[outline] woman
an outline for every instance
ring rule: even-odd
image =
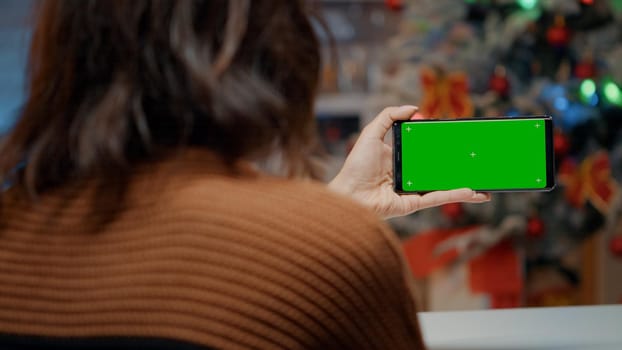
[[[372,212],[345,197],[350,196],[383,217],[407,214],[418,209],[453,201],[483,202],[487,197],[467,189],[400,198],[390,189],[390,149],[382,141],[393,120],[412,117],[415,107],[386,108],[364,131],[340,174],[327,187],[297,178],[310,172],[314,145],[313,102],[318,83],[319,47],[302,0],[159,1],[51,0],[40,4],[30,55],[28,97],[16,127],[0,147],[0,175],[13,186],[0,196],[0,348],[35,348],[213,348],[234,349],[423,348],[409,279],[394,235]],[[276,157],[280,158],[289,177],[268,176],[252,165]],[[25,166],[12,172],[25,159]]]

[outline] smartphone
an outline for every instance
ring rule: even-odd
[[[553,125],[551,116],[533,116],[531,117],[513,117],[423,120],[396,121],[393,125],[394,188],[397,193],[421,193],[467,187],[477,191],[488,192],[545,191],[553,189],[555,185],[553,139]]]

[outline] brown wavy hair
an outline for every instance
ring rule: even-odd
[[[73,181],[95,177],[102,181],[102,188],[114,188],[121,192],[133,166],[142,161],[160,159],[179,147],[202,147],[215,151],[230,163],[243,159],[259,159],[275,152],[283,154],[289,174],[299,174],[309,167],[309,154],[316,143],[313,104],[318,84],[320,61],[319,45],[304,0],[46,0],[38,6],[29,58],[27,98],[15,127],[0,145],[0,184],[9,181],[14,189],[33,196]],[[22,161],[26,164],[22,169],[14,170]]]

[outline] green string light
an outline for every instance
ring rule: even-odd
[[[614,104],[620,106],[622,106],[622,94],[619,87],[612,81],[606,81],[603,85],[603,90],[602,90],[605,98],[609,103]]]
[[[580,91],[582,96],[588,99],[596,92],[596,86],[595,82],[591,79],[586,79],[581,83],[580,87]]]
[[[517,0],[518,5],[523,9],[526,10],[530,10],[535,8],[538,3],[538,0]]]

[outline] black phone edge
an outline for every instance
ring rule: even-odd
[[[554,130],[553,121],[551,116],[543,116],[545,120],[545,132],[546,142],[547,150],[546,148],[547,176],[547,182],[546,187],[541,191],[552,191],[556,186],[555,160],[554,143]]]
[[[508,116],[494,117],[461,118],[459,119],[427,119],[405,120],[394,121],[392,126],[393,134],[393,170],[394,192],[401,194],[424,194],[434,191],[404,191],[401,185],[401,124],[407,122],[421,122],[445,120],[458,121],[481,120],[529,119],[538,118],[545,120],[545,129],[547,173],[547,183],[545,187],[540,189],[512,189],[496,190],[478,189],[477,192],[496,193],[523,192],[548,192],[553,190],[556,186],[553,129],[553,118],[549,115],[535,115],[531,116],[509,117]]]
[[[394,191],[397,193],[405,193],[402,188],[401,173],[402,173],[401,152],[401,125],[403,121],[395,121],[393,124],[393,171]]]

